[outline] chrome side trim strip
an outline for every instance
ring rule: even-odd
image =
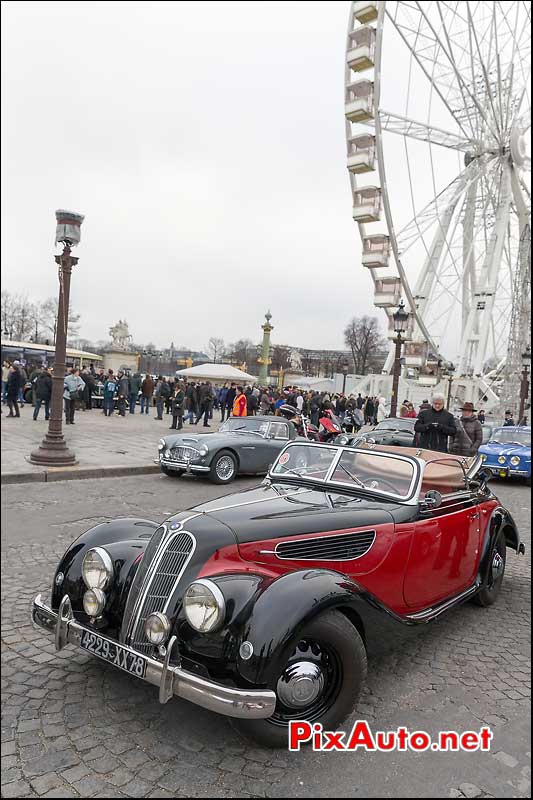
[[[267,497],[265,498],[261,498],[233,504],[221,506],[200,512],[199,513],[209,514],[223,510],[229,509],[271,501],[273,497]],[[281,497],[283,498],[310,493],[315,490],[309,489],[298,489],[297,491],[284,493]]]
[[[419,612],[412,614],[406,615],[406,619],[416,622],[421,622],[428,621],[437,617],[453,606],[465,600],[479,589],[480,583],[478,579],[473,586],[471,586],[466,590],[452,598],[444,602],[440,605],[434,606]]]
[[[138,657],[143,658],[146,664],[145,681],[162,689],[162,697],[166,698],[167,692],[214,712],[228,716],[245,719],[264,719],[273,715],[276,704],[276,696],[273,691],[260,689],[243,689],[228,687],[200,677],[183,669],[179,666],[171,666],[167,663],[166,674],[162,662],[141,654],[129,647],[98,633],[101,639],[122,648]],[[41,593],[33,601],[31,614],[33,623],[53,634],[58,623],[58,615],[43,602]],[[80,625],[74,618],[66,621],[66,641],[79,647],[83,632],[90,629]]]

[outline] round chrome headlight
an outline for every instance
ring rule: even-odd
[[[485,462],[487,459],[487,455],[483,454],[482,454],[481,458],[482,462]]]
[[[505,456],[501,455],[498,459],[498,463],[501,464],[505,464],[506,460]]]
[[[511,456],[510,463],[514,466],[519,466],[520,464],[520,458],[517,456],[513,456],[512,458]]]
[[[168,618],[165,614],[158,612],[154,612],[147,617],[144,627],[146,635],[150,642],[155,645],[161,645],[166,641],[170,633],[170,622]]]
[[[223,594],[217,585],[210,580],[200,579],[190,584],[185,593],[183,604],[186,617],[190,625],[199,632],[206,633],[215,630],[222,622],[225,616],[225,602]]]
[[[83,606],[86,614],[91,617],[96,617],[100,616],[105,606],[106,600],[106,596],[102,590],[97,588],[92,589],[88,589],[83,596]]]
[[[209,451],[209,449],[207,445],[206,444],[202,444],[199,449],[200,454],[203,456],[207,455]]]
[[[158,448],[159,450],[163,450],[166,444],[165,440],[162,437],[158,442]]]
[[[98,547],[90,549],[86,554],[82,563],[82,576],[86,586],[90,589],[98,589],[103,590],[109,585],[113,577],[113,565],[112,560],[108,552],[104,548]]]

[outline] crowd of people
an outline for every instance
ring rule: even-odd
[[[215,387],[209,381],[195,382],[129,372],[124,370],[96,370],[92,364],[81,370],[77,367],[69,368],[64,378],[63,395],[66,424],[75,424],[75,409],[92,410],[98,402],[104,416],[134,414],[139,405],[140,414],[148,416],[153,408],[155,421],[163,421],[166,414],[171,420],[170,428],[180,430],[187,424],[209,427],[215,410],[219,410],[221,423],[231,416],[276,415],[281,406],[290,405],[314,425],[328,411],[349,422],[353,430],[357,431],[365,425],[375,425],[389,416],[385,397],[311,391],[306,391],[294,386],[281,389],[270,386],[240,386],[234,382]],[[477,412],[472,403],[464,403],[461,418],[455,418],[445,407],[445,397],[434,393],[431,403],[425,400],[417,411],[407,398],[399,407],[398,417],[417,419],[414,427],[419,447],[468,456],[475,455],[483,440],[484,410]],[[15,360],[11,363],[4,360],[2,379],[2,399],[9,407],[8,417],[20,417],[20,407],[24,405],[24,389],[29,383],[32,391],[33,419],[37,420],[44,405],[45,419],[49,419],[52,393],[52,370],[45,366],[35,368],[29,376],[21,363]],[[512,412],[506,411],[504,425],[515,425]]]

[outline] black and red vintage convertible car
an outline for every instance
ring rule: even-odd
[[[468,599],[487,607],[497,598],[503,579],[507,549],[524,552],[515,523],[487,486],[488,475],[481,469],[481,462],[421,450],[367,445],[358,448],[295,442],[286,445],[261,486],[199,505],[169,518],[162,524],[143,519],[118,519],[91,527],[68,548],[53,577],[50,600],[37,595],[32,607],[32,621],[54,635],[57,650],[70,643],[158,687],[162,704],[175,695],[232,718],[241,731],[265,745],[286,746],[288,721],[301,718],[333,729],[354,710],[367,668],[367,654],[399,641]]]

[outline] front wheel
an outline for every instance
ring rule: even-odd
[[[230,719],[231,724],[242,735],[264,746],[276,748],[287,748],[289,724],[290,720],[305,720],[311,723],[320,723],[325,730],[335,730],[354,710],[367,669],[367,660],[365,646],[357,630],[340,611],[331,611],[319,615],[304,628],[283,668],[271,688],[276,692],[277,702],[274,714],[269,719],[257,720]]]
[[[237,474],[237,464],[236,457],[229,450],[221,450],[212,460],[209,476],[211,481],[217,484],[227,484],[234,480]]]
[[[474,603],[480,606],[485,607],[492,605],[496,600],[500,591],[504,576],[506,557],[506,544],[504,532],[500,531],[496,537],[492,545],[487,573],[481,590],[477,593],[473,599]]]

